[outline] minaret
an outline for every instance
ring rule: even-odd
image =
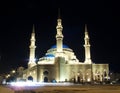
[[[60,17],[60,11],[57,12],[59,12],[58,16],[56,29],[57,31],[56,38],[56,42],[57,54],[60,56],[63,52],[63,46],[62,48],[63,44],[63,36],[62,32],[63,28],[62,25],[62,21]]]
[[[29,47],[30,49],[30,53],[29,58],[28,67],[32,67],[36,65],[35,60],[35,47],[36,49],[35,43],[36,39],[35,41],[35,29],[33,24],[33,28],[30,41],[31,43]]]
[[[91,61],[90,48],[89,37],[87,29],[87,25],[85,25],[85,35],[84,39],[85,43],[84,45],[85,49],[85,62],[83,63],[91,64],[93,62]]]

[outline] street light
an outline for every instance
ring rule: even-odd
[[[10,74],[9,74],[5,76],[7,77],[6,78],[10,77]]]
[[[16,71],[14,70],[12,70],[13,75]]]

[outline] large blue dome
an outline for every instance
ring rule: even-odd
[[[63,44],[63,48],[70,48],[68,46]],[[56,48],[58,46],[54,45],[50,48]]]

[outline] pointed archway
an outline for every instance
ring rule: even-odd
[[[46,77],[44,77],[44,82],[48,82],[48,78]]]
[[[77,76],[77,82],[80,83],[80,76]]]
[[[33,81],[33,77],[32,76],[28,76],[28,80],[31,81]]]

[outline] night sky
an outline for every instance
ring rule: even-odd
[[[74,52],[77,57],[80,61],[84,61],[84,46],[83,48],[84,40],[84,25],[87,24],[88,26],[88,30],[90,38],[91,49],[91,53],[92,61],[95,63],[108,63],[110,66],[110,71],[115,71],[119,72],[120,70],[120,59],[119,55],[120,49],[119,32],[120,30],[119,25],[120,27],[120,22],[118,18],[120,17],[118,4],[116,4],[112,2],[105,2],[101,0],[100,1],[96,0],[96,3],[95,1],[87,0],[89,1],[84,0],[84,2],[80,0],[78,1],[80,2],[70,2],[72,1],[66,2],[61,0],[60,2],[52,0],[39,1],[33,0],[18,0],[14,1],[8,0],[10,1],[5,1],[1,3],[0,24],[0,73],[8,72],[13,69],[15,69],[20,66],[24,66],[26,68],[27,66],[29,55],[30,35],[31,37],[32,28],[33,24],[35,25],[36,39],[36,57],[37,61],[40,57],[44,56],[48,49],[56,43],[55,34],[56,36],[56,27],[58,15],[58,8],[60,8],[61,12],[62,24],[63,26],[64,44],[68,45]]]

